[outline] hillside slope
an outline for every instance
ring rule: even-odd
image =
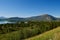
[[[0,17],[0,21],[5,21],[3,20],[15,22],[16,21],[60,21],[60,18],[57,18],[51,15],[47,14],[45,14],[41,15],[35,16],[23,18],[19,17],[12,17],[8,18]]]
[[[50,21],[57,20],[56,17],[52,16],[48,14],[43,14],[45,15],[34,16],[27,19],[29,20],[33,20],[44,21]]]
[[[23,40],[60,40],[60,27],[59,27],[57,28],[56,28],[47,32],[44,33],[30,38],[26,39]],[[21,31],[19,30],[20,31],[16,31],[14,32],[1,35],[0,36],[0,40],[22,40],[20,39],[21,37]]]
[[[44,33],[33,37],[26,39],[24,40],[60,40],[60,27],[59,27],[57,28],[56,28],[47,32]]]

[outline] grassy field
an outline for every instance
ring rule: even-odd
[[[56,28],[52,30],[51,30],[39,35],[26,39],[23,40],[60,40],[60,27],[59,27],[57,28]],[[20,31],[21,30],[17,31],[14,32],[1,35],[0,36],[0,40],[20,40],[21,34],[20,35]]]
[[[15,31],[15,32],[4,34],[0,36],[0,40],[19,40],[20,39],[20,35],[19,31]]]
[[[59,27],[57,28],[56,28],[52,30],[51,30],[39,35],[26,39],[24,40],[60,40],[60,27]]]

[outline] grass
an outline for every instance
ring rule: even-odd
[[[10,33],[0,35],[0,40],[21,40],[21,30],[17,30],[19,31],[15,31]],[[28,29],[27,27],[26,29]],[[24,29],[25,29],[25,28],[24,27]]]
[[[60,40],[60,27],[59,27],[57,28],[56,28],[52,30],[51,30],[39,35],[26,39],[24,40]]]
[[[0,40],[19,40],[20,39],[20,35],[19,31],[15,31],[15,32],[4,34],[0,36]]]
[[[52,30],[51,30],[39,35],[26,39],[23,40],[60,40],[60,27],[59,27],[57,28],[56,28]],[[20,40],[21,36],[20,32],[21,34],[20,30],[18,31],[16,31],[14,32],[1,35],[0,36],[0,40]]]

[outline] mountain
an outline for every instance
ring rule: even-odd
[[[0,19],[6,19],[6,17],[0,17]]]
[[[0,20],[5,20],[10,21],[14,22],[12,21],[16,22],[17,21],[60,21],[60,18],[57,18],[48,14],[43,14],[45,15],[34,16],[25,18],[15,17],[6,18],[4,17],[0,17]]]
[[[4,21],[8,18],[5,17],[0,17],[0,21]]]
[[[6,19],[9,21],[24,21],[24,18],[15,17],[11,17],[11,18]]]
[[[43,21],[48,21],[57,20],[57,18],[47,14],[43,14],[45,15],[36,16],[28,18],[26,19],[30,20],[34,21],[32,20]]]

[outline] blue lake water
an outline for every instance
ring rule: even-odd
[[[2,21],[0,21],[0,24],[12,23],[14,23],[14,22]]]

